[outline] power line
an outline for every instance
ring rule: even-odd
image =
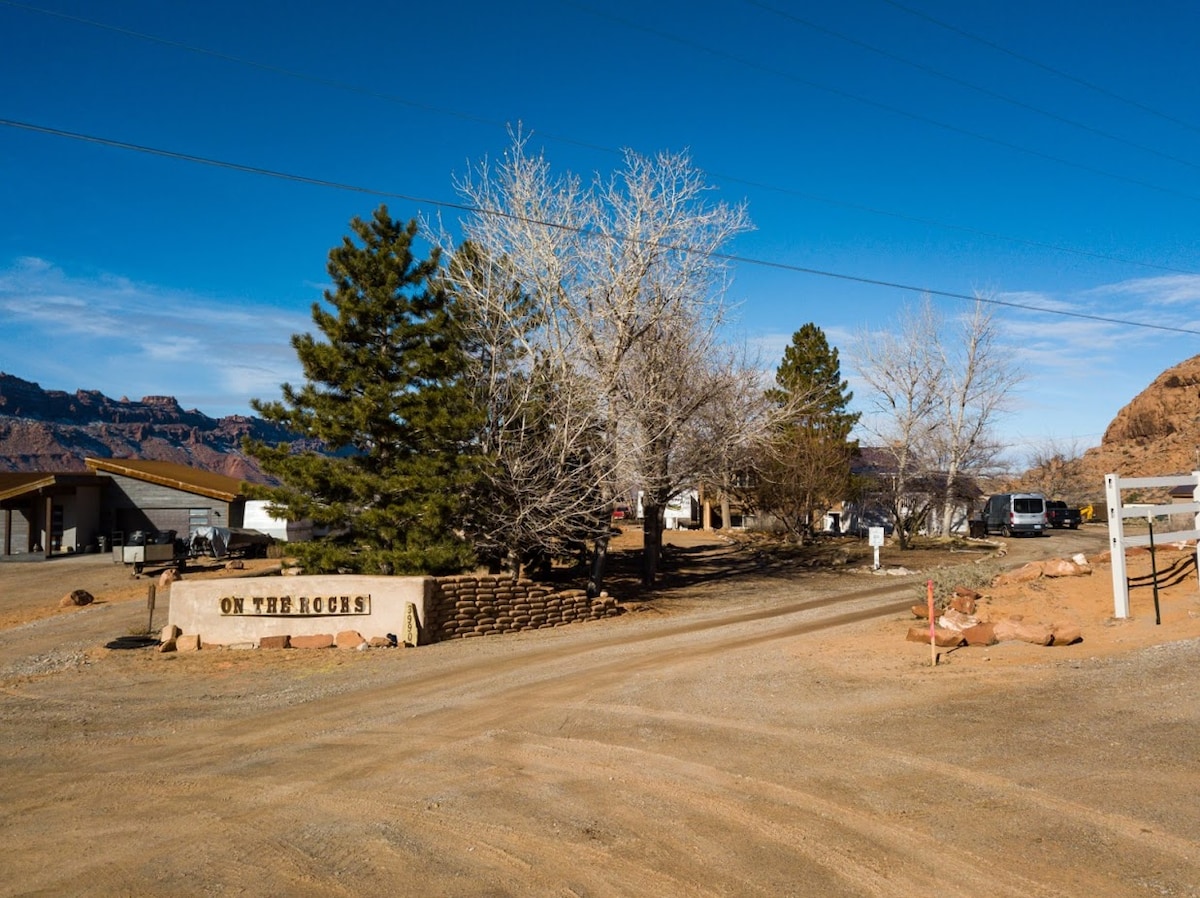
[[[996,42],[953,25],[926,13],[912,8],[894,0],[880,0],[910,15],[931,23],[960,36],[985,46],[1068,81],[1084,87],[1097,93],[1195,132],[1200,132],[1200,127],[1136,100],[1125,97],[1086,79],[1076,76],[1006,47]]]
[[[14,0],[0,0],[0,4],[196,54],[278,75],[376,99],[485,126],[508,129],[509,123],[413,100],[402,96],[274,65],[70,14],[44,9]],[[951,231],[955,231],[1052,251],[1172,273],[1194,275],[1197,271],[1019,237],[847,201],[713,171],[707,174],[717,180],[802,198],[806,200]],[[621,150],[539,130],[539,137],[555,142],[612,155],[621,155]],[[854,40],[832,32],[827,32],[847,40]],[[813,27],[811,23],[795,19]]]
[[[618,240],[617,236],[602,232],[471,205],[332,181],[255,166],[189,154],[13,120],[0,118],[2,126],[234,171],[288,181],[388,198],[400,199],[419,205],[483,215],[498,216],[526,223],[603,239]],[[686,246],[653,241],[641,242],[670,251],[700,253],[719,260],[857,283],[869,286],[883,287],[945,298],[980,302],[1003,307],[1110,324],[1182,334],[1200,336],[1199,330],[1045,307],[987,297],[907,284],[728,253],[696,250]]]
[[[49,10],[12,0],[0,0],[0,4],[145,41],[273,74],[416,109],[491,127],[507,127],[507,123],[410,99],[402,96],[347,82],[314,75],[240,56],[229,54],[203,47],[58,11]],[[581,141],[556,134],[550,139],[583,148],[610,153],[619,152],[611,148]]]
[[[1130,176],[1097,168],[1080,162],[1075,162],[1053,154],[985,135],[960,126],[896,107],[840,88],[818,82],[694,41],[614,15],[579,2],[572,2],[572,6],[597,16],[674,43],[805,86],[810,89],[826,93],[979,141],[1110,179],[1200,203],[1200,196]]]
[[[791,188],[777,186],[731,176],[708,172],[716,179],[764,190],[799,197],[807,200],[850,209],[882,217],[890,217],[919,224],[1056,252],[1104,261],[1130,265],[1171,273],[1198,276],[1200,272],[1193,270],[1071,247],[1009,235],[964,225],[958,225],[891,210],[881,209],[862,204],[820,196]]]
[[[1188,167],[1200,169],[1199,163],[1111,133],[972,82],[917,61],[912,60],[854,37],[818,24],[787,11],[779,9],[761,0],[743,0],[748,4],[805,27],[881,56],[931,76],[968,89],[983,95],[1103,138]]]

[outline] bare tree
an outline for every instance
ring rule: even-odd
[[[883,447],[894,463],[888,495],[902,547],[915,528],[930,524],[931,512],[940,511],[930,528],[944,535],[950,534],[964,476],[981,470],[996,459],[1002,448],[992,433],[993,425],[1008,407],[1011,391],[1022,379],[1000,343],[1000,329],[983,298],[978,298],[970,313],[948,326],[927,295],[917,307],[903,310],[898,334],[863,335],[859,342],[859,373],[874,390],[875,414],[866,426],[883,439]]]
[[[515,578],[523,565],[539,565],[575,550],[608,530],[610,504],[594,486],[611,475],[601,446],[602,422],[582,391],[566,380],[572,372],[552,368],[540,357],[527,335],[538,327],[538,311],[505,271],[471,243],[464,243],[454,255],[445,275],[468,310],[463,323],[471,336],[469,382],[473,385],[477,406],[484,410],[484,422],[478,433],[480,455],[484,459],[482,488],[471,504],[473,513],[466,525],[478,553],[496,569],[506,559]],[[490,303],[478,303],[479,296],[488,296]]]
[[[1089,482],[1082,465],[1083,453],[1078,440],[1048,440],[1033,449],[1028,460],[1029,468],[1021,479],[1028,487],[1051,498],[1063,498],[1070,503],[1077,504],[1086,502],[1098,494],[1095,485]]]
[[[870,388],[871,411],[860,424],[877,438],[886,463],[877,476],[876,494],[892,518],[900,548],[906,550],[915,531],[925,523],[934,498],[930,492],[930,460],[933,455],[932,439],[941,402],[940,382],[944,372],[944,360],[938,349],[938,318],[928,301],[915,309],[908,307],[901,312],[898,333],[862,332],[857,339],[855,349],[857,372]]]
[[[824,511],[837,501],[846,497],[850,486],[851,460],[857,448],[855,444],[844,439],[832,439],[818,428],[784,421],[764,445],[763,458],[759,468],[760,484],[758,495],[761,505],[778,519],[791,535],[802,542],[811,540]]]
[[[663,467],[671,467],[671,445],[696,411],[697,402],[682,402],[671,376],[686,377],[727,317],[725,266],[715,254],[727,240],[750,226],[744,208],[709,201],[705,181],[685,155],[663,153],[650,159],[627,151],[623,169],[606,181],[598,178],[586,187],[575,175],[555,176],[543,157],[528,154],[525,139],[518,135],[498,167],[482,163],[456,185],[473,211],[462,224],[464,234],[492,269],[487,278],[457,277],[455,286],[488,357],[531,382],[540,381],[587,426],[553,429],[563,445],[550,452],[537,430],[512,434],[504,454],[544,458],[539,468],[568,482],[563,492],[582,491],[603,507],[632,476],[645,483],[647,494],[662,495]],[[599,591],[608,532],[608,519],[591,531],[595,560],[589,589]],[[531,398],[526,394],[503,399],[507,421]],[[584,469],[557,463],[587,456]],[[551,421],[563,408],[557,404],[545,406]],[[454,244],[443,232],[436,236],[444,247]]]
[[[1009,406],[1011,392],[1023,379],[1000,340],[1000,329],[988,305],[978,298],[970,313],[956,320],[951,328],[942,326],[942,320],[926,296],[924,303],[937,338],[941,374],[935,386],[939,405],[937,426],[932,431],[933,453],[943,479],[942,512],[939,531],[944,537],[950,535],[962,474],[977,470],[994,461],[1002,448],[991,436],[992,427]]]
[[[731,350],[714,373],[712,394],[696,416],[686,448],[694,460],[691,465],[697,472],[696,480],[704,487],[706,498],[715,497],[719,503],[722,527],[729,527],[732,515],[732,503],[737,501],[744,509],[759,506],[760,470],[767,453],[775,422],[780,414],[779,406],[767,397],[762,362],[749,355],[743,344]]]

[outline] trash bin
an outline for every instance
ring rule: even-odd
[[[983,539],[987,537],[986,522],[980,519],[969,520],[969,537],[973,538]]]
[[[99,551],[102,555],[108,551],[108,538],[101,534],[97,539]]]

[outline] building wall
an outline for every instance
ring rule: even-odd
[[[21,555],[29,553],[32,545],[32,532],[31,513],[28,507],[12,508],[10,515],[7,509],[0,509],[0,553],[4,552],[7,545],[13,555]],[[11,534],[5,531],[11,520]]]
[[[86,551],[89,546],[95,546],[100,532],[101,484],[94,487],[77,487],[73,496],[60,497],[63,508],[63,530],[62,547],[72,549],[77,552]]]
[[[134,530],[175,530],[181,538],[186,538],[192,526],[241,527],[243,518],[244,500],[240,499],[228,502],[117,474],[112,474],[106,500],[108,512],[102,526],[110,535],[113,545],[119,545],[118,536],[123,539]]]

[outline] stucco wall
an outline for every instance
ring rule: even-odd
[[[273,577],[189,581],[185,579],[171,583],[169,622],[186,634],[198,635],[203,645],[259,644],[263,637],[333,635],[345,631],[357,631],[365,640],[403,634],[406,603],[415,606],[418,623],[423,625],[434,581],[428,577],[321,576]]]
[[[406,604],[414,605],[421,643],[554,627],[621,614],[623,609],[610,596],[590,601],[583,590],[556,590],[543,584],[501,576],[468,576],[441,578],[335,575],[187,581],[186,577],[170,584],[168,624],[208,645],[259,645],[265,637],[334,635],[355,630],[367,641],[395,636],[403,643]]]

